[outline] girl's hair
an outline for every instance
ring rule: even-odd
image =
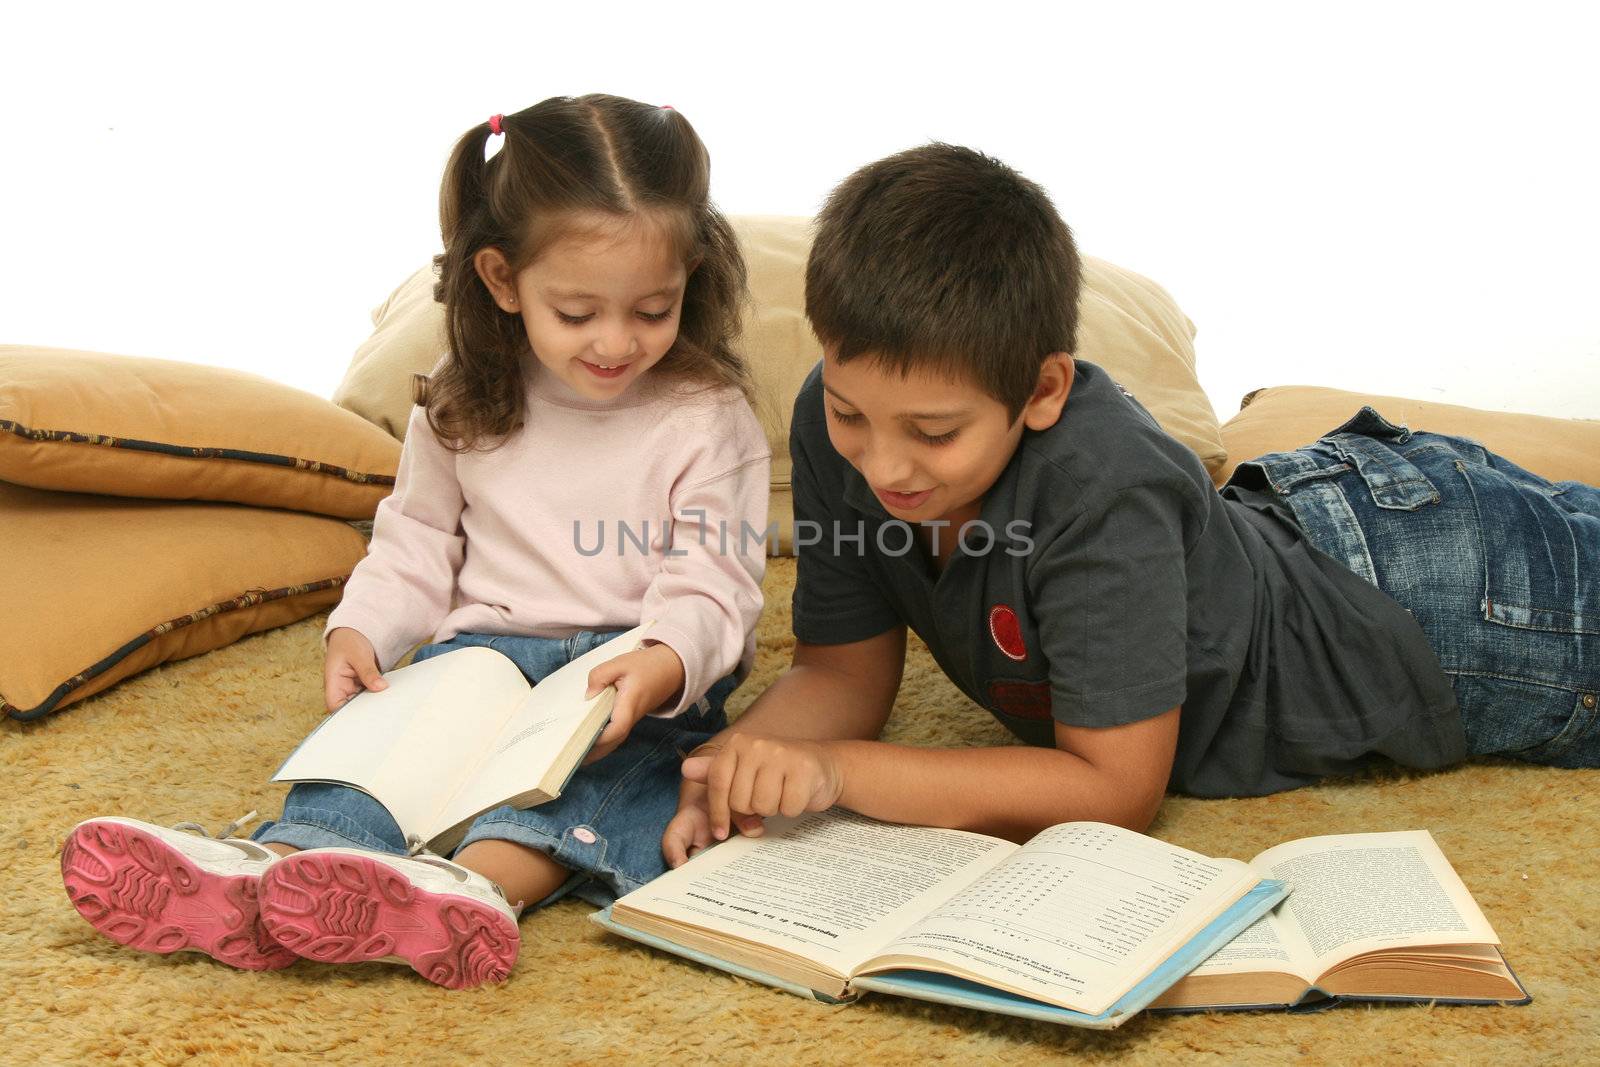
[[[446,309],[449,357],[426,384],[425,400],[430,427],[445,445],[457,451],[495,448],[526,419],[523,362],[530,350],[522,318],[499,308],[474,267],[474,254],[487,247],[498,248],[518,273],[562,235],[576,213],[599,213],[625,219],[647,212],[664,225],[688,273],[676,342],[650,373],[707,387],[731,385],[752,396],[750,372],[732,344],[746,292],[746,268],[730,225],[709,200],[709,155],[682,113],[610,95],[592,94],[579,97],[555,97],[500,119],[505,144],[487,163],[483,157],[491,129],[488,121],[469,130],[456,142],[441,185],[440,222],[444,252],[433,261],[439,278],[433,295]]]

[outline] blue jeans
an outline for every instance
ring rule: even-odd
[[[625,742],[600,761],[579,768],[559,798],[528,810],[502,806],[476,818],[456,851],[482,839],[509,840],[546,853],[573,874],[538,907],[571,893],[602,906],[665,872],[660,839],[676,809],[682,756],[725,726],[724,704],[738,680],[731,675],[716,682],[702,699],[672,719],[646,716],[636,724]],[[288,792],[281,819],[262,825],[252,836],[256,841],[285,843],[298,848],[341,846],[405,855],[405,838],[387,810],[365,793],[349,787],[323,783],[298,783]],[[582,631],[568,638],[556,639],[464,633],[417,650],[413,662],[469,646],[488,646],[510,657],[533,683],[621,633]]]
[[[1551,483],[1468,440],[1395,427],[1368,406],[1342,426],[1306,448],[1263,456],[1244,466],[1258,468],[1314,545],[1392,597],[1415,616],[1454,687],[1470,751],[1565,767],[1600,767],[1600,490],[1575,482]]]

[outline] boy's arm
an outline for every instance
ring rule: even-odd
[[[760,817],[825,809],[836,803],[884,821],[965,829],[1023,841],[1051,824],[1094,819],[1144,831],[1162,803],[1175,752],[1180,709],[1115,727],[1091,728],[1055,724],[1056,749],[1027,746],[947,749],[911,747],[875,741],[892,708],[904,663],[905,627],[862,641],[830,646],[797,643],[793,666],[762,694],[743,716],[686,760],[679,812],[688,814],[664,841],[669,861],[680,864],[692,849],[726,837],[733,827],[759,833]]]
[[[712,755],[725,749],[737,739],[759,739],[760,747],[779,739],[797,744],[831,740],[877,738],[890,714],[902,675],[907,631],[902,624],[870,638],[836,645],[818,645],[797,641],[791,667],[754,701],[737,721],[694,751]],[[712,843],[710,798],[703,774],[697,779],[686,775],[680,787],[679,810],[663,834],[663,854],[671,866],[677,867],[695,851]],[[716,796],[717,814],[722,831],[715,839],[726,838],[730,825],[752,835],[760,833],[761,816],[751,813],[730,813],[725,790]],[[712,762],[707,754],[687,761],[689,767],[700,767]]]
[[[735,733],[758,733],[770,736],[809,740],[874,739],[880,734],[893,707],[903,673],[907,627],[901,625],[864,640],[835,645],[820,645],[797,641],[790,668],[754,701],[743,715],[711,742],[719,743]]]
[[[841,784],[835,803],[884,821],[965,829],[1023,842],[1048,826],[1077,819],[1108,822],[1142,832],[1150,825],[1164,797],[1176,747],[1180,709],[1175,708],[1152,718],[1116,727],[1086,728],[1055,724],[1056,749],[1026,746],[949,749],[908,747],[877,742],[836,742],[829,745]]]
[[[1181,709],[1175,708],[1152,718],[1115,727],[1087,728],[1056,724],[1056,749],[1022,746],[947,749],[912,747],[867,740],[804,740],[729,731],[719,751],[684,762],[686,800],[694,782],[705,782],[709,837],[720,841],[735,824],[747,834],[760,825],[752,816],[793,815],[839,805],[883,821],[969,830],[1022,842],[1051,825],[1078,820],[1102,821],[1143,832],[1153,819],[1163,799],[1174,756]]]

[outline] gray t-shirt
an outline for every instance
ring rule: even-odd
[[[1261,795],[1356,769],[1378,754],[1409,766],[1433,768],[1465,758],[1465,739],[1450,685],[1413,618],[1390,598],[1305,542],[1293,521],[1258,493],[1216,493],[1202,464],[1099,367],[1081,360],[1067,406],[1054,427],[1027,432],[942,573],[828,441],[819,364],[797,397],[790,436],[799,562],[792,621],[797,639],[821,645],[863,640],[905,622],[920,636],[954,684],[1026,742],[1053,745],[1053,722],[1101,728],[1139,721],[1182,705],[1180,733],[1170,787],[1202,796]]]

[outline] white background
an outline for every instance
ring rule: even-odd
[[[0,340],[156,356],[240,367],[328,396],[369,327],[368,311],[436,249],[436,185],[451,143],[468,125],[552,95],[604,91],[675,106],[693,121],[714,155],[713,194],[728,213],[811,214],[832,185],[856,165],[930,138],[967,144],[1003,158],[1048,188],[1085,250],[1161,281],[1197,324],[1201,379],[1223,418],[1249,388],[1306,382],[1556,415],[1600,417],[1600,19],[1593,5],[1239,4],[839,4],[522,2],[516,4],[33,5],[7,8],[0,37]]]

